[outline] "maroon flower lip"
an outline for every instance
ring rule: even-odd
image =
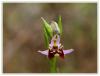
[[[49,49],[48,56],[50,59],[54,57],[55,56],[61,56],[59,57],[64,58],[63,47],[59,48],[57,47],[59,46],[53,46],[53,48],[51,49]]]
[[[67,54],[72,53],[70,52],[75,51],[73,49],[65,50],[63,50],[63,47],[60,42],[60,36],[56,34],[57,35],[53,35],[55,36],[53,37],[50,44],[49,45],[49,49],[44,51],[37,51],[40,52],[42,54],[47,55],[49,59],[53,58],[55,56],[59,56],[64,59],[64,55]]]

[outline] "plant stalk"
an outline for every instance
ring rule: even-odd
[[[57,71],[56,60],[58,59],[56,57],[52,57],[54,58],[50,59],[50,72],[52,73],[56,73]]]

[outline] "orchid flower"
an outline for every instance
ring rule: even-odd
[[[63,47],[63,46],[60,42],[60,37],[62,34],[62,23],[61,16],[58,17],[58,22],[57,23],[54,21],[50,22],[52,23],[50,25],[42,16],[41,18],[43,22],[44,37],[45,38],[46,46],[48,49],[44,51],[37,51],[40,53],[47,56],[49,58],[50,64],[50,72],[52,73],[56,73],[57,72],[57,68],[56,63],[57,65],[56,60],[57,62],[56,57],[57,56],[58,56],[62,58],[63,59],[65,58],[63,57],[67,54],[71,53],[73,50],[73,49],[64,50]]]
[[[44,51],[37,51],[44,55],[48,56],[49,60],[50,59],[56,56],[61,56],[59,57],[64,58],[64,55],[71,53],[73,50],[74,49],[63,50],[63,45],[61,45],[60,40],[60,36],[57,34],[55,34],[51,40],[51,44],[50,42],[48,49]]]

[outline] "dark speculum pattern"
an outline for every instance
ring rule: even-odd
[[[58,46],[53,46],[53,48],[51,49],[49,49],[48,55],[49,59],[53,58],[55,55],[56,54],[60,54],[58,55],[62,58],[64,58],[64,56],[63,49],[61,47],[59,50]]]
[[[59,49],[60,52],[59,53],[60,57],[63,58],[64,58],[64,54],[62,49]]]
[[[54,56],[53,50],[51,49],[49,49],[48,56],[49,59],[53,58]]]

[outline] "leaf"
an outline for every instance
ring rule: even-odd
[[[61,36],[62,34],[62,23],[61,16],[59,16],[58,19],[58,24],[60,31]]]
[[[42,20],[44,24],[45,31],[47,34],[47,36],[51,38],[53,34],[52,33],[52,29],[50,25],[45,21],[47,20],[43,20],[45,19],[41,17]]]
[[[46,47],[50,46],[49,45],[49,42],[52,37],[53,34],[51,26],[46,22],[47,21],[43,19],[45,18],[41,18],[44,24],[43,28],[44,30],[44,35]]]
[[[49,40],[48,35],[45,28],[44,29],[44,35],[46,47],[50,46],[49,45]]]

